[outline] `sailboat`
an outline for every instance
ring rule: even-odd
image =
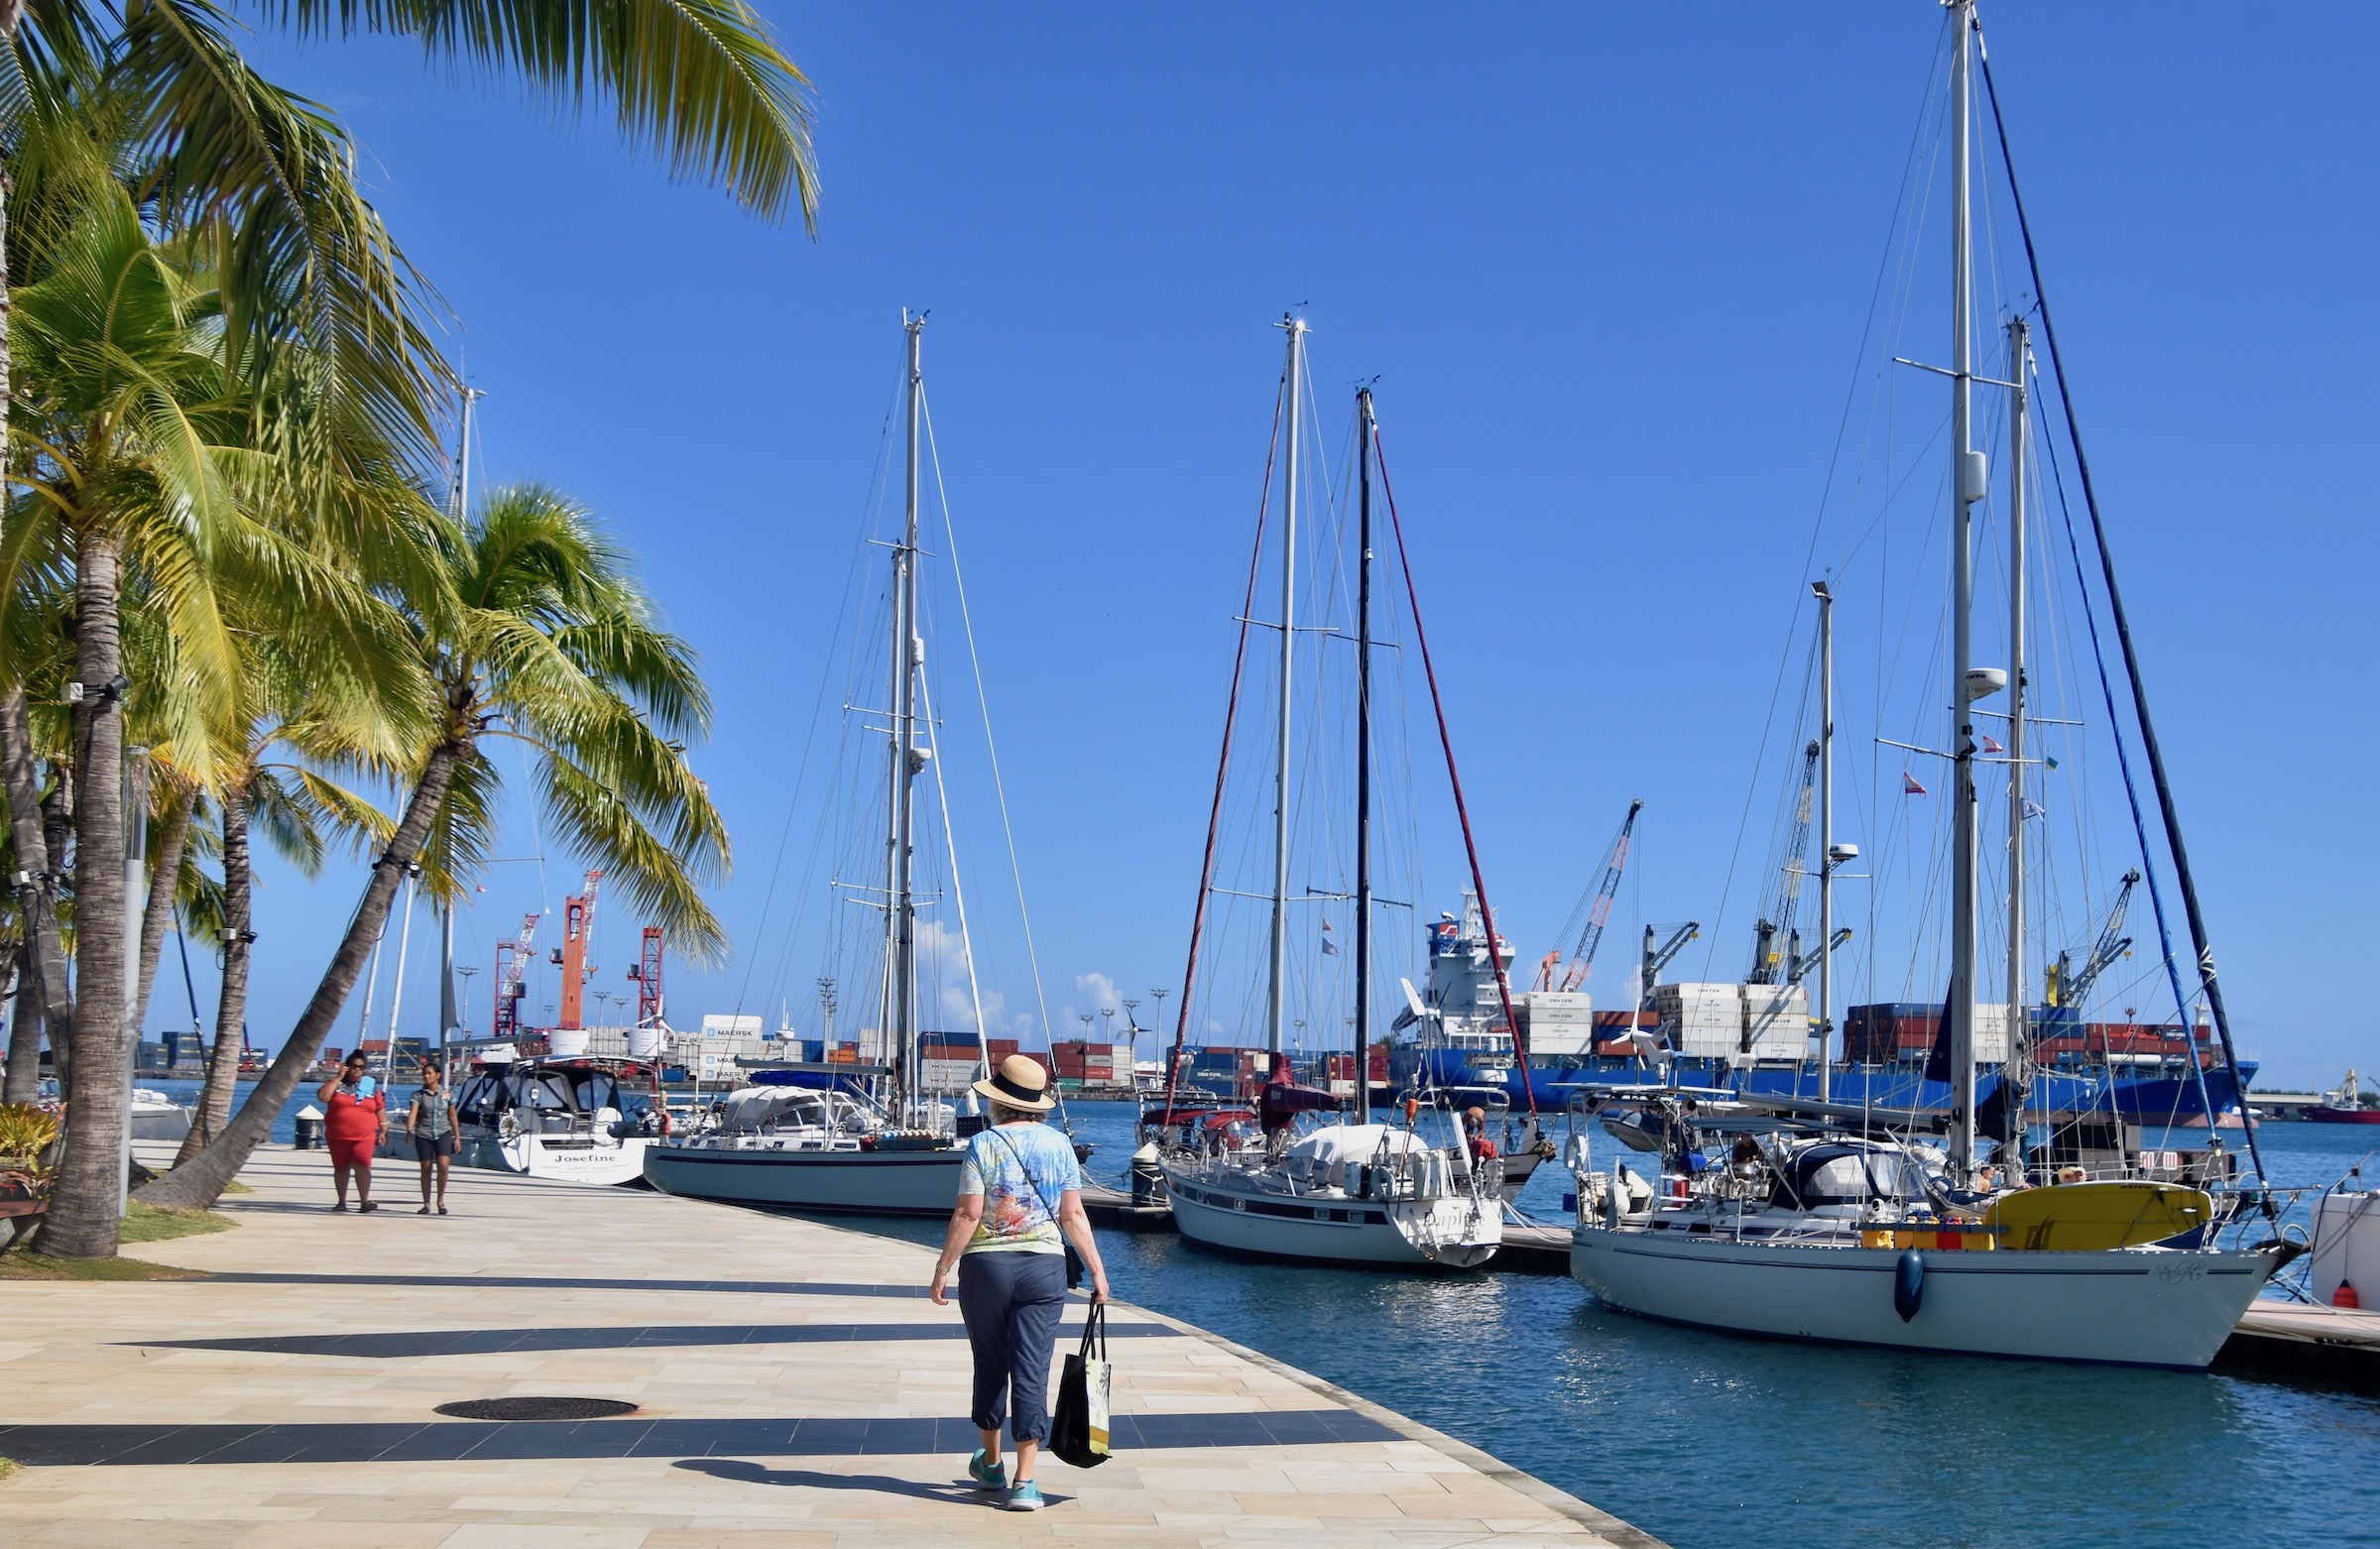
[[[1442,1144],[1423,1132],[1418,1102],[1406,1101],[1402,1124],[1368,1122],[1373,896],[1371,879],[1371,473],[1376,446],[1370,390],[1358,390],[1360,484],[1357,660],[1355,938],[1353,1047],[1356,1120],[1295,1134],[1298,1115],[1338,1109],[1336,1094],[1295,1082],[1283,1047],[1287,1013],[1293,676],[1297,635],[1295,571],[1298,535],[1298,465],[1305,381],[1305,321],[1292,315],[1282,322],[1288,338],[1282,393],[1288,421],[1286,495],[1281,533],[1282,617],[1278,625],[1278,703],[1266,1024],[1270,1070],[1256,1102],[1262,1144],[1182,1148],[1162,1160],[1171,1213],[1183,1238],[1213,1249],[1276,1258],[1345,1264],[1473,1268],[1488,1262],[1502,1242],[1503,1208],[1497,1169],[1477,1166],[1459,1134]],[[1176,1041],[1175,1071],[1188,1018],[1215,845],[1211,829]]]
[[[1951,1099],[1941,1146],[1910,1130],[1829,1130],[1708,1105],[1656,1099],[1662,1171],[1657,1185],[1620,1163],[1605,1174],[1582,1164],[1572,1273],[1606,1305],[1683,1324],[1763,1336],[1929,1351],[2204,1369],[2289,1251],[2276,1240],[2253,1248],[2221,1249],[2222,1210],[2206,1191],[2135,1178],[2029,1186],[2021,1121],[1998,1168],[1979,1164],[1977,1142],[1977,701],[2012,687],[2011,817],[2023,814],[2023,672],[1973,662],[1971,507],[1986,495],[1986,469],[1972,432],[1971,68],[1981,50],[1970,0],[1950,0],[1953,276],[1950,447],[1953,762],[1949,994],[1944,1020]],[[2010,451],[2020,546],[2027,438],[2025,321],[2010,327]],[[2009,931],[2014,1102],[2023,1114],[2021,926],[2012,918]],[[1821,1011],[1832,1013],[1831,915],[1821,915]],[[2023,643],[2021,546],[2014,571],[2012,653]],[[2022,843],[2011,846],[2011,910],[2022,906]],[[1821,734],[1832,743],[1832,651],[1828,649]],[[1839,857],[1828,832],[1822,901]],[[1822,632],[1830,628],[1832,600],[1820,586]]]
[[[699,1133],[648,1147],[642,1175],[661,1192],[752,1206],[865,1214],[943,1215],[953,1209],[964,1148],[959,1131],[983,1122],[921,1092],[916,852],[919,823],[917,779],[933,761],[930,717],[923,702],[923,643],[918,605],[923,315],[903,316],[907,345],[905,408],[906,478],[902,536],[892,547],[887,751],[882,1013],[874,1062],[828,1065],[814,1073],[826,1081],[825,1091],[761,1086],[732,1093],[719,1104],[721,1123]],[[963,898],[959,909],[961,941],[966,941]],[[980,1065],[983,1046],[979,1005],[977,1044]]]

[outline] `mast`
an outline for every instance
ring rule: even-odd
[[[1811,589],[1819,604],[1822,668],[1819,825],[1820,876],[1819,982],[1819,1099],[1831,1102],[1831,1071],[1834,1040],[1832,958],[1834,948],[1833,905],[1834,873],[1837,863],[1834,855],[1832,759],[1834,682],[1833,598],[1828,583],[1818,580]]]
[[[1355,1054],[1356,1116],[1358,1123],[1368,1123],[1368,1055],[1370,1038],[1371,929],[1372,898],[1369,863],[1370,783],[1370,614],[1371,519],[1370,456],[1373,411],[1370,389],[1359,389],[1359,627],[1357,750],[1357,913],[1355,925]]]
[[[1983,458],[1972,447],[1971,421],[1970,85],[1971,0],[1952,0],[1955,47],[1952,74],[1954,204],[1953,218],[1952,461],[1952,556],[1954,759],[1951,978],[1946,1013],[1952,1091],[1949,1135],[1952,1172],[1963,1184],[1971,1173],[1974,1147],[1975,1052],[1974,1048],[1977,822],[1971,702],[1982,684],[1970,682],[1972,576],[1970,507],[1984,493]]]
[[[916,670],[923,654],[918,628],[916,569],[919,529],[920,428],[922,404],[921,333],[926,318],[903,311],[907,354],[905,488],[903,538],[894,551],[894,584],[889,872],[888,1050],[903,1100],[915,1090],[915,913],[912,881],[914,838],[914,780],[925,760],[916,737]]]
[[[1274,858],[1267,1011],[1267,1048],[1276,1059],[1282,1054],[1285,1016],[1291,745],[1295,560],[1302,392],[1302,339],[1307,327],[1303,319],[1290,314],[1281,325],[1288,334],[1286,372],[1288,400],[1278,685],[1278,738],[1275,791]]]
[[[2008,794],[2008,888],[2006,984],[2008,1042],[2002,1077],[2016,1170],[2015,1184],[2022,1186],[2027,1162],[2026,1109],[2030,1082],[2023,934],[2025,926],[2026,682],[2024,652],[2026,625],[2026,487],[2030,433],[2028,393],[2029,325],[2019,317],[2007,323],[2010,397],[2009,483],[2010,568]]]
[[[452,1078],[448,1046],[453,1030],[460,1025],[460,1009],[455,986],[453,899],[444,897],[437,902],[440,927],[438,1061],[442,1077]],[[458,526],[468,519],[469,461],[474,405],[485,393],[466,387],[460,389],[458,449],[452,484],[452,516]]]

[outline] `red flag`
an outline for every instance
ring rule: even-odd
[[[1904,794],[1923,795],[1928,794],[1926,788],[1915,779],[1908,772],[1904,770]]]
[[[1987,734],[1982,734],[1981,739],[1981,748],[1984,753],[1996,755],[2004,753],[2005,749]]]

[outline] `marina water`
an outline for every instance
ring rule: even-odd
[[[1931,1544],[2161,1549],[2212,1539],[2316,1545],[2380,1544],[2380,1399],[2268,1379],[1798,1346],[1675,1328],[1603,1309],[1568,1276],[1511,1272],[1412,1275],[1236,1261],[1188,1249],[1173,1234],[1100,1234],[1115,1293],[1278,1358],[1488,1451],[1684,1549]],[[2271,1123],[2258,1132],[2276,1186],[2323,1187],[2371,1153],[2370,1130]],[[1097,1143],[1091,1174],[1120,1187],[1133,1143],[1131,1104],[1070,1103],[1077,1137]],[[1550,1165],[1532,1181],[1523,1208],[1555,1221],[1568,1178]],[[871,1231],[938,1244],[938,1223],[846,1220]],[[732,1274],[688,1244],[688,1272]],[[276,1123],[274,1139],[287,1142],[304,1088]],[[145,1082],[187,1102],[194,1083]],[[2173,1144],[2203,1144],[2202,1132],[2176,1132]],[[1615,1143],[1596,1133],[1599,1160]]]

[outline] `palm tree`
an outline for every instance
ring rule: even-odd
[[[228,358],[257,381],[272,375],[285,340],[304,344],[397,431],[422,429],[426,351],[414,318],[408,271],[336,156],[341,137],[318,113],[256,80],[225,42],[221,14],[202,0],[131,0],[112,34],[107,13],[75,0],[22,12],[14,0],[0,0],[0,30],[29,85],[13,128],[19,141],[63,99],[59,83],[108,81],[112,121],[133,131],[144,203],[165,233],[198,233],[215,243]],[[416,36],[430,55],[519,78],[559,104],[608,98],[628,139],[657,151],[673,176],[720,183],[758,214],[780,216],[790,196],[813,221],[816,191],[803,79],[743,0],[608,0],[604,3],[459,5],[446,0],[298,0],[284,11],[306,34],[382,32]],[[75,539],[77,678],[87,694],[75,720],[75,861],[83,909],[96,926],[77,939],[78,982],[112,986],[122,973],[120,779],[122,753],[117,623],[121,546],[101,533]],[[54,1039],[81,1017],[89,1082],[44,1239],[50,1250],[78,1257],[114,1252],[114,1145],[128,1068],[121,1002],[103,994],[77,1009],[46,986]],[[18,716],[0,688],[0,773],[7,775],[13,832],[25,852],[31,760],[9,731]],[[430,764],[415,793],[434,818],[445,774]],[[0,406],[14,394],[14,339],[0,340]],[[0,255],[11,247],[0,203]]]
[[[311,638],[303,633],[277,633],[261,636],[248,655],[244,697],[255,715],[242,748],[219,772],[221,893],[215,922],[222,949],[216,1034],[196,1115],[174,1163],[179,1167],[222,1132],[229,1119],[242,1047],[252,944],[252,841],[258,834],[301,876],[317,876],[335,840],[387,842],[394,825],[384,814],[324,771],[395,763],[409,735],[417,742],[424,728],[371,685],[342,673],[337,660],[312,660]],[[388,622],[402,632],[403,622],[391,609]],[[416,700],[430,697],[425,682]]]
[[[452,608],[416,617],[416,650],[434,683],[440,723],[405,771],[411,791],[325,975],[273,1064],[219,1137],[137,1196],[170,1209],[210,1205],[266,1136],[335,1020],[388,917],[399,883],[437,832],[431,856],[457,880],[484,859],[503,780],[487,744],[507,740],[524,745],[549,832],[600,866],[642,911],[698,960],[722,953],[726,936],[699,890],[725,875],[730,852],[723,821],[684,757],[682,740],[707,731],[711,705],[689,648],[658,625],[653,604],[590,513],[551,489],[526,484],[496,491],[468,523],[451,531],[447,551]]]

